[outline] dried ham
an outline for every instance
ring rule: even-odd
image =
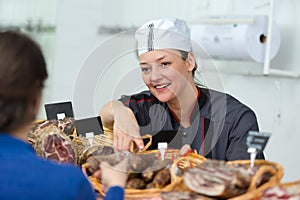
[[[203,195],[225,198],[229,198],[240,195],[246,192],[248,188],[252,182],[252,178],[258,171],[260,167],[256,166],[252,168],[247,167],[244,165],[227,165],[224,161],[208,160],[200,165],[196,167],[188,169],[184,172],[184,182],[187,187],[193,191]],[[255,185],[260,185],[265,182],[269,179],[273,172],[271,167],[267,167],[260,171],[260,176],[257,177]]]
[[[277,186],[270,188],[264,191],[263,195],[261,199],[264,200],[275,200],[279,199],[284,200],[299,200],[300,198],[300,182],[299,184],[293,185],[289,187]]]
[[[72,118],[65,118],[62,120],[47,120],[40,123],[37,123],[33,125],[29,131],[28,138],[29,144],[30,142],[33,146],[34,145],[39,137],[40,137],[43,130],[44,129],[51,126],[55,126],[61,130],[64,134],[68,135],[72,135],[75,127],[74,125],[74,121],[76,121]]]
[[[160,170],[155,176],[152,183],[154,186],[154,188],[162,188],[169,184],[171,179],[171,175],[169,169],[167,168],[163,168],[165,169]]]
[[[161,194],[161,198],[164,200],[213,200],[213,198],[208,197],[194,193],[189,192],[185,191],[178,191],[176,192],[162,192]]]
[[[40,156],[47,159],[60,163],[67,163],[76,164],[76,154],[71,141],[63,132],[61,132],[63,131],[56,126],[53,125],[49,126],[45,127],[47,128],[43,128],[37,141],[35,145],[35,149]]]
[[[87,158],[87,166],[86,170],[88,175],[92,175],[95,171],[99,170],[100,162],[106,162],[110,165],[113,166],[117,164],[124,159],[128,159],[128,165],[127,169],[129,174],[127,182],[127,188],[135,189],[158,188],[162,188],[169,184],[171,179],[171,175],[169,170],[169,166],[173,163],[171,159],[164,159],[163,161],[159,158],[157,158],[157,155],[153,153],[145,154],[137,154],[125,151],[123,152],[119,152],[109,155],[93,155]]]
[[[125,187],[128,189],[144,189],[146,185],[146,184],[143,180],[138,178],[134,178],[134,179],[129,180],[126,185]]]

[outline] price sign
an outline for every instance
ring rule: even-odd
[[[264,149],[271,135],[271,133],[261,132],[253,131],[249,131],[247,138],[246,145],[247,143],[248,148],[252,148],[256,149],[257,152],[262,152]]]

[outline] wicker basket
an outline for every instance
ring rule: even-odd
[[[77,136],[76,129],[75,130],[75,135],[70,137],[72,140],[73,145],[76,150],[78,157],[78,159],[77,160],[79,165],[83,164],[88,156],[89,155],[86,155],[87,148],[88,150],[91,146],[87,138],[82,136]],[[94,137],[92,146],[112,146],[112,139],[109,135],[103,134],[99,134],[101,135],[95,135]]]
[[[48,119],[38,119],[34,121],[33,124],[39,124],[44,122]]]
[[[180,170],[184,170],[186,168],[191,168],[202,163],[206,160],[206,158],[195,153],[191,153],[186,156],[177,158],[174,162],[171,167],[171,179],[172,183],[177,182],[181,182],[183,178],[181,175],[183,174],[181,174],[179,175]]]
[[[256,180],[262,175],[264,171],[267,171],[273,174],[273,175],[266,184],[272,182],[279,183],[281,179],[283,176],[283,170],[282,166],[277,163],[265,160],[256,160],[254,165],[257,166],[261,166],[252,179],[252,180],[247,192],[251,192],[253,190],[257,189],[256,186]],[[240,164],[250,166],[250,160],[235,160],[237,161],[232,161],[226,163],[228,164]]]
[[[248,197],[260,192],[261,191],[265,190],[265,189],[274,185],[279,184],[280,181],[283,176],[283,170],[282,166],[277,163],[269,161],[263,160],[256,160],[254,165],[257,166],[261,166],[260,168],[253,177],[249,187],[247,193],[244,194],[230,199],[233,200],[243,200],[248,199]],[[273,174],[271,178],[265,183],[258,187],[256,187],[256,183],[257,181],[265,171],[267,171]],[[228,164],[240,164],[250,166],[250,160],[235,160],[237,161],[232,161],[226,163]]]
[[[268,184],[266,184],[262,186],[257,189],[247,193],[238,197],[236,197],[229,200],[257,200],[262,199],[262,197],[265,191],[268,189],[279,186],[280,187],[287,189],[291,188],[292,187],[297,187],[299,192],[300,192],[300,180],[297,180],[297,181],[285,183],[275,183],[275,182]]]
[[[166,191],[163,189],[125,189],[125,195],[126,199],[134,199],[147,198],[152,197],[159,196],[162,191]],[[86,163],[82,165],[82,170],[83,172],[87,177],[95,191],[99,192],[101,195],[105,196],[105,193],[102,187],[102,185],[95,177],[87,175],[87,169],[91,166],[87,163]]]
[[[178,179],[173,178],[172,172],[172,168],[174,164],[173,163],[170,170],[171,178],[171,183],[162,188],[148,189],[125,189],[125,195],[126,199],[133,199],[150,198],[159,197],[161,192],[166,192],[171,191],[176,184],[174,181]],[[194,153],[191,153],[183,157],[180,157],[179,152],[179,150],[175,149],[167,149],[165,153],[165,158],[174,160],[175,166],[179,166],[179,168],[183,169],[183,168],[192,166],[202,162],[206,159],[205,158]],[[90,181],[94,189],[102,195],[106,195],[105,194],[102,188],[101,184],[96,178],[92,176],[87,176]],[[143,155],[148,154],[155,154],[159,159],[160,155],[160,151],[158,150],[149,150],[151,151],[146,151],[138,153]],[[89,165],[90,164],[86,163],[82,165],[82,169],[85,174],[87,174],[87,169]]]
[[[125,191],[125,195],[126,199],[137,199],[155,197],[159,197],[161,192],[167,192],[172,191],[177,184],[174,182],[180,179],[176,179],[175,174],[175,167],[172,166],[177,166],[182,169],[188,167],[190,167],[203,162],[205,158],[195,153],[190,153],[185,156],[180,156],[180,150],[176,149],[166,149],[164,157],[165,159],[169,159],[173,161],[173,163],[170,169],[171,181],[171,183],[160,189],[126,189]],[[140,154],[156,154],[157,157],[160,158],[160,151],[158,150],[151,150],[139,153]]]
[[[164,157],[165,159],[169,159],[174,161],[175,160],[180,156],[179,152],[181,151],[177,149],[166,149],[165,152]],[[157,158],[161,158],[161,154],[159,150],[147,150],[145,151],[144,151],[136,153],[137,154],[145,155],[150,154],[155,154]]]
[[[94,189],[95,190],[101,194],[104,195],[104,192],[103,192],[101,183],[97,180],[97,178],[93,176],[89,176],[87,172],[89,170],[87,170],[90,166],[90,164],[88,163],[83,163],[85,164],[81,165],[81,168],[85,176],[87,177],[91,184]]]
[[[171,177],[171,183],[164,187],[160,189],[125,189],[125,195],[126,199],[143,199],[159,197],[161,192],[167,192],[172,190],[175,186],[179,185],[173,181],[177,180],[174,175],[176,174],[172,175],[172,171],[173,165],[177,166],[181,169],[195,165],[202,162],[206,159],[196,153],[190,153],[183,157],[180,154],[180,149],[166,149],[164,156],[165,159],[170,159],[177,164],[172,164],[170,171]],[[146,150],[151,146],[152,142],[152,136],[148,134],[143,136],[142,135],[142,139],[149,139],[149,141],[141,152],[137,152],[132,141],[130,147],[130,151],[140,155],[155,154],[156,158],[161,158],[161,154],[159,150]],[[106,195],[103,190],[101,184],[95,177],[89,176],[89,179],[94,189],[102,195]],[[112,140],[113,136],[113,132],[105,128],[105,132],[108,137]],[[86,163],[82,165],[82,169],[86,175],[86,170],[90,164]],[[175,166],[174,169],[175,171]]]
[[[129,200],[151,199],[157,197],[157,198],[160,197],[161,192],[166,191],[166,189],[164,188],[162,189],[140,189],[142,190],[134,189],[125,189],[125,199],[127,200],[131,199]]]
[[[113,144],[113,130],[107,128],[103,126],[104,134],[109,140],[105,141],[108,143],[112,146]],[[152,142],[152,135],[148,134],[145,135],[140,138],[145,139],[149,139],[149,142],[147,143],[142,151],[145,151],[151,146]],[[136,147],[133,141],[132,142],[131,140],[130,145],[129,151],[132,152],[136,153],[140,152]]]

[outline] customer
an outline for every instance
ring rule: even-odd
[[[39,158],[35,153],[32,147],[26,142],[28,130],[32,122],[35,118],[39,110],[44,82],[48,75],[47,74],[45,61],[41,51],[37,44],[28,37],[22,34],[14,32],[1,32],[0,35],[0,161],[0,200],[32,200],[36,199],[51,200],[69,200],[73,199],[82,200],[95,199],[94,193],[90,184],[79,168],[71,165],[61,165]]]
[[[197,67],[194,55],[191,48],[190,33],[189,29],[183,21],[175,18],[168,18],[155,20],[148,22],[142,26],[136,31],[135,36],[137,40],[140,66],[143,80],[149,90],[138,93],[133,95],[123,96],[118,100],[114,100],[108,103],[101,109],[100,113],[103,124],[106,128],[113,129],[113,143],[116,150],[123,150],[128,149],[132,140],[141,150],[144,146],[141,136],[147,133],[154,134],[162,130],[179,130],[183,132],[181,146],[188,143],[192,148],[197,150],[201,154],[209,158],[224,160],[249,159],[246,142],[247,133],[251,130],[256,131],[258,130],[257,120],[254,112],[249,108],[231,96],[227,94],[202,87],[194,82],[194,74]],[[264,158],[263,154],[259,153],[256,158]]]

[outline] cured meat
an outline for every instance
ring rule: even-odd
[[[154,187],[157,188],[162,188],[170,183],[171,179],[171,175],[169,169],[170,168],[165,168],[161,170],[155,175],[155,176],[152,183],[153,183]]]
[[[169,159],[165,159],[163,162],[162,160],[157,158],[155,154],[136,154],[126,151],[122,152],[118,152],[113,154],[105,155],[98,154],[92,153],[95,154],[90,156],[100,161],[104,161],[109,163],[112,166],[116,165],[116,164],[125,159],[128,159],[129,161],[128,171],[131,173],[139,173],[155,171],[162,169],[171,164],[173,162]],[[111,153],[112,152],[107,149],[106,153],[107,152]]]
[[[171,164],[173,162],[169,159],[166,159],[162,161],[161,159],[157,157],[157,155],[153,153],[145,154],[141,154],[129,153],[128,156],[129,160],[130,158],[129,170],[130,172],[139,173],[148,172],[152,172],[157,171]]]
[[[256,178],[256,182],[253,182],[258,186],[267,181],[274,172],[271,166],[264,167],[256,166],[252,168],[247,167],[244,165],[227,165],[224,161],[208,160],[200,165],[196,167],[188,169],[184,172],[184,182],[187,187],[193,191],[202,194],[209,196],[213,196],[225,198],[229,198],[245,193],[250,185],[252,184],[252,179],[254,175]],[[258,172],[259,170],[259,174],[255,174]]]
[[[42,130],[50,126],[55,126],[61,130],[62,130],[63,133],[67,135],[72,135],[75,128],[74,122],[76,121],[72,118],[65,118],[62,120],[47,120],[40,123],[37,123],[33,125],[29,131],[28,138],[29,144],[30,142],[33,146],[36,143],[37,139],[41,136]]]
[[[112,147],[103,146],[99,146],[100,148],[97,154],[98,155],[92,155],[88,156],[85,163],[84,163],[86,168],[86,172],[88,175],[92,175],[94,173],[98,170],[100,170],[100,166],[101,162],[106,162],[110,165],[113,166],[125,159],[128,159],[128,152],[120,152],[112,154],[106,155],[107,154],[105,153],[110,153],[110,150],[107,150]],[[101,155],[101,153],[104,153],[105,155]]]
[[[134,179],[129,180],[126,185],[125,187],[128,189],[144,189],[146,185],[146,184],[143,180],[138,178],[134,178]]]
[[[154,160],[155,165],[151,164],[148,168],[147,167],[143,173],[142,171],[142,179],[147,183],[151,182],[159,171],[160,171],[168,166],[169,166],[173,163],[172,162],[170,159],[166,159],[162,161],[163,160],[158,159],[158,161],[156,158],[156,161]],[[150,183],[149,187],[155,187],[152,183],[152,186]]]
[[[81,165],[87,162],[88,158],[92,157],[96,158],[97,157],[105,156],[114,154],[115,153],[113,147],[102,145],[93,145],[95,146],[88,147],[84,150],[83,151],[79,157],[79,164]],[[76,143],[74,143],[74,140],[72,141],[76,149]],[[87,143],[86,146],[88,146]],[[100,159],[99,157],[98,159]]]
[[[156,173],[152,181],[153,182],[151,182],[147,184],[146,183],[143,178],[139,178],[138,176],[134,176],[134,178],[128,178],[126,188],[137,189],[145,189],[158,188],[162,188],[169,184],[171,179],[171,176],[168,168],[164,168],[154,173]],[[134,173],[132,173],[136,175],[138,174]]]
[[[74,118],[65,118],[63,119],[55,120],[53,121],[57,121],[57,127],[61,129],[65,134],[69,136],[72,135],[73,135],[75,127],[75,122]]]
[[[47,128],[43,128],[37,141],[35,145],[35,149],[38,154],[39,155],[44,158],[55,161],[59,163],[67,163],[76,164],[76,154],[71,141],[57,126],[53,125],[49,126],[45,127]]]
[[[142,173],[142,179],[147,183],[151,182],[152,181],[154,177],[157,172],[153,171],[146,171]]]
[[[192,193],[185,191],[181,191],[179,192],[162,192],[161,195],[162,199],[165,200],[215,200],[212,198],[208,197],[194,193]]]
[[[94,154],[87,158],[86,169],[87,174],[91,175],[98,170],[99,170],[101,162],[106,162],[110,165],[113,166],[117,164],[124,159],[128,159],[128,173],[127,188],[135,189],[156,188],[162,188],[170,183],[171,177],[169,170],[169,166],[172,164],[172,160],[168,159],[163,160],[163,161],[159,158],[154,153],[144,154],[137,154],[126,151],[122,152],[118,152],[113,154],[108,155],[104,155]]]
[[[300,198],[300,182],[297,184],[288,186],[288,187],[281,186],[277,186],[270,188],[269,188],[266,190],[264,192],[261,198],[263,200],[275,200],[279,199],[286,200],[299,200]]]
[[[86,172],[88,175],[92,175],[95,172],[100,169],[100,161],[94,157],[90,157],[87,159],[88,167],[86,168]]]

